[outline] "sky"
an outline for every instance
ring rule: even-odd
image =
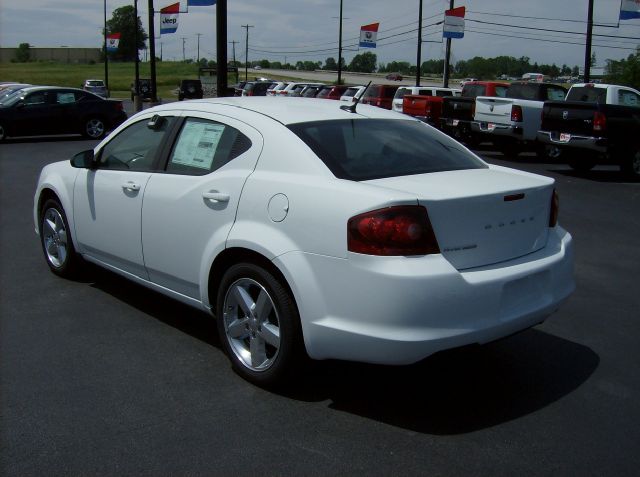
[[[455,0],[455,6],[467,7],[465,38],[452,40],[452,63],[477,56],[492,57],[503,55],[530,58],[532,63],[583,65],[588,0],[465,0]],[[228,0],[228,41],[236,41],[236,57],[244,61],[246,32],[242,25],[250,25],[248,60],[268,59],[272,61],[325,61],[329,56],[337,59],[339,0]],[[37,47],[101,47],[104,0],[0,0],[0,47],[15,47],[25,42]],[[378,63],[405,61],[416,64],[418,0],[343,0],[343,55],[348,63],[356,53],[360,26],[380,22],[377,49],[360,49],[360,53],[370,51],[377,55]],[[216,58],[215,7],[190,7],[189,13],[181,14],[177,32],[156,39],[156,52],[166,60],[182,60],[184,39],[186,58],[197,58],[197,33],[200,33],[200,57]],[[640,19],[617,21],[621,0],[597,0],[593,22],[602,26],[594,28],[593,50],[599,66],[604,66],[605,60],[626,58],[640,43]],[[423,36],[422,61],[443,58],[442,26],[431,24],[441,21],[449,0],[423,0]],[[148,0],[138,0],[138,8],[144,27],[148,32]],[[106,0],[107,16],[118,7],[130,4],[119,0]],[[171,4],[172,0],[153,0],[155,10]],[[233,51],[229,43],[228,58],[232,59]],[[159,15],[155,15],[157,35]]]

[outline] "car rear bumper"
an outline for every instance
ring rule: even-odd
[[[544,321],[574,291],[572,238],[559,226],[550,231],[548,243],[543,249],[529,255],[495,265],[461,271],[455,269],[440,255],[417,257],[375,257],[352,254],[346,260],[294,251],[276,258],[275,262],[285,274],[298,303],[307,352],[313,359],[341,359],[386,364],[408,364],[416,362],[438,351],[475,343],[486,343],[531,327]]]
[[[537,136],[537,140],[542,143],[563,147],[586,149],[597,152],[603,153],[607,151],[608,145],[606,138],[568,134],[565,135],[558,132],[544,131],[538,131]]]
[[[478,133],[496,136],[509,137],[519,140],[521,140],[523,136],[523,130],[521,126],[506,124],[476,121],[471,121],[471,131]]]

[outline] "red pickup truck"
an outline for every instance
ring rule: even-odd
[[[455,97],[445,98],[442,105],[442,111],[440,120],[441,128],[444,132],[458,140],[469,144],[473,144],[478,142],[477,136],[471,131],[471,123],[474,119],[475,107],[475,98],[479,96],[505,97],[510,83],[487,81],[471,81],[465,83],[462,89],[462,93],[460,97]]]
[[[403,113],[409,115],[413,116],[433,126],[439,127],[443,101],[443,97],[436,96],[414,95],[405,95],[403,98]]]

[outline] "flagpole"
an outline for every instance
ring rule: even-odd
[[[423,0],[419,0],[419,9],[418,32],[417,55],[416,82],[416,86],[420,86],[421,70],[421,55],[422,33],[422,14]]]
[[[446,45],[445,62],[443,76],[443,87],[447,88],[449,85],[449,67],[451,51],[451,38],[447,38]],[[450,10],[454,8],[454,0],[450,0]]]
[[[150,61],[151,89],[151,103],[158,103],[157,92],[157,83],[155,49],[155,36],[154,13],[155,15],[153,0],[148,0],[149,35],[149,52],[151,56]]]
[[[108,98],[109,96],[109,91],[108,68],[108,64],[107,41],[107,13],[106,0],[104,0],[104,31],[103,29],[104,35],[104,65],[105,73],[104,71],[105,79],[105,87]]]
[[[338,62],[338,85],[342,84],[341,78],[342,68],[341,60],[342,58],[342,31],[343,9],[343,0],[340,0],[339,31],[339,39]]]
[[[592,40],[593,16],[594,0],[589,0],[588,7],[587,34],[586,32],[586,44],[584,66],[584,82],[589,84],[590,80],[591,58]]]
[[[139,97],[139,68],[138,45],[138,16],[137,1],[139,0],[134,0],[134,40],[135,62],[135,66],[134,103],[134,110],[137,112],[141,110],[141,103]]]
[[[216,5],[216,39],[217,87],[217,97],[226,97],[229,93],[228,88],[227,31],[227,0],[217,0]]]

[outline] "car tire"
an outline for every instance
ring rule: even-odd
[[[106,126],[104,122],[101,118],[95,117],[91,117],[84,122],[83,131],[82,130],[83,135],[91,139],[100,139],[105,135],[106,131]]]
[[[637,148],[636,150],[626,154],[624,159],[620,166],[621,170],[625,175],[631,179],[636,180],[640,180],[640,148]]]
[[[47,199],[40,210],[40,240],[46,262],[53,273],[66,278],[74,277],[80,269],[80,263],[81,259],[75,250],[71,237],[69,225],[64,210],[58,200],[54,199]]]
[[[596,163],[595,159],[591,155],[584,153],[580,153],[580,151],[573,151],[569,152],[565,151],[564,155],[567,155],[567,163],[574,171],[582,173],[587,172],[594,168]]]
[[[224,275],[218,288],[216,313],[218,330],[221,343],[232,364],[234,371],[247,380],[262,387],[272,387],[284,384],[292,378],[300,368],[305,356],[298,310],[288,287],[266,269],[252,263],[240,263],[230,267]]]

